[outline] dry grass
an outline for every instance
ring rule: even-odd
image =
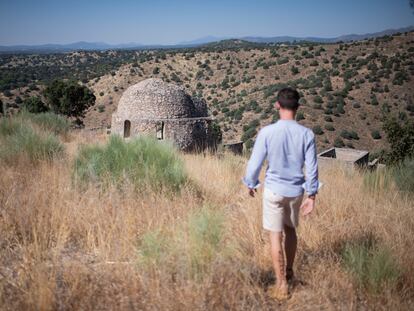
[[[221,158],[205,155],[183,155],[187,170],[192,182],[181,189],[180,195],[174,196],[153,191],[138,194],[128,185],[122,193],[113,187],[104,191],[92,186],[82,192],[72,185],[72,163],[77,144],[90,141],[85,136],[72,134],[72,141],[67,143],[67,158],[33,167],[25,163],[13,167],[1,166],[0,183],[0,308],[6,310],[67,310],[71,309],[96,310],[272,310],[277,309],[300,310],[409,309],[414,301],[414,248],[411,243],[414,232],[413,202],[394,191],[367,193],[364,187],[362,174],[345,172],[339,168],[323,170],[321,178],[326,184],[320,194],[316,213],[301,221],[297,273],[302,283],[294,288],[293,297],[281,306],[266,296],[266,288],[273,280],[267,237],[261,228],[261,195],[254,199],[248,197],[240,182],[246,161],[242,158],[228,155]],[[403,272],[397,286],[384,288],[380,295],[372,294],[359,286],[341,263],[340,251],[346,242],[356,240],[369,234],[391,250]]]

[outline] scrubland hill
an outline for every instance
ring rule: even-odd
[[[3,91],[2,100],[10,106],[18,107],[25,97],[38,94],[48,80],[58,78],[75,78],[92,89],[97,99],[95,105],[87,113],[84,122],[87,128],[109,127],[112,113],[116,108],[119,98],[127,87],[149,77],[157,77],[184,85],[191,94],[205,98],[211,111],[223,129],[225,141],[242,139],[250,147],[259,128],[278,119],[277,113],[273,108],[277,91],[285,85],[296,86],[303,96],[301,112],[297,115],[299,122],[313,129],[316,134],[320,150],[334,145],[361,148],[377,151],[387,146],[382,128],[383,115],[393,115],[403,121],[414,116],[414,86],[413,82],[414,66],[414,31],[379,38],[349,43],[335,44],[300,43],[276,45],[253,43],[240,40],[228,40],[190,49],[89,52],[78,52],[63,54],[1,55],[0,86]]]
[[[373,173],[344,170],[340,166],[322,170],[320,179],[325,183],[318,196],[316,212],[301,221],[296,273],[299,281],[293,284],[292,297],[281,305],[269,298],[265,290],[274,282],[268,250],[269,241],[261,226],[261,194],[250,199],[240,181],[246,162],[246,158],[230,155],[180,154],[170,145],[145,138],[127,142],[115,137],[100,136],[87,131],[69,132],[69,122],[50,113],[34,115],[25,113],[0,120],[0,307],[4,310],[276,310],[280,308],[292,310],[409,310],[414,302],[414,248],[411,241],[414,231],[413,197],[406,183],[399,189],[401,175],[391,169]]]

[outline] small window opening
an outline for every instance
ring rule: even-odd
[[[164,122],[161,122],[157,124],[156,131],[156,136],[158,140],[163,140],[164,138]]]
[[[126,138],[130,137],[130,133],[131,123],[129,120],[125,120],[124,123],[124,138]]]

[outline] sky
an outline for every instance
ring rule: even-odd
[[[37,44],[55,43],[60,44],[82,41],[95,42],[104,42],[114,44],[134,42],[144,44],[174,44],[207,36],[224,37],[263,36],[300,36],[335,37],[341,35],[354,33],[361,34],[414,25],[414,12],[409,6],[409,0],[227,0],[101,0],[0,0],[0,45]]]

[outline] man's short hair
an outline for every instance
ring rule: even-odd
[[[289,88],[284,88],[278,92],[277,99],[277,100],[282,108],[290,110],[295,111],[298,109],[300,96],[298,92],[295,89],[287,87]]]

